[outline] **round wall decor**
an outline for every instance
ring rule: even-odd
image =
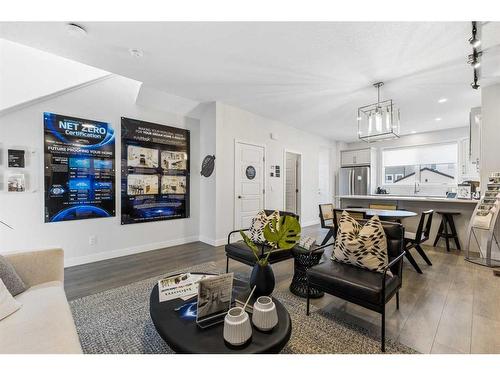
[[[215,155],[206,155],[202,162],[201,175],[205,177],[210,177],[212,174],[214,170],[215,162]]]
[[[248,166],[246,169],[246,177],[250,180],[254,179],[256,175],[256,171],[254,167],[252,166]]]

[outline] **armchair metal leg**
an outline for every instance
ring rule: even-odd
[[[229,271],[229,257],[225,257],[227,258],[226,265],[226,273],[230,272]]]
[[[385,304],[382,310],[382,315],[381,326],[382,324],[381,333],[381,351],[384,352],[385,352]]]
[[[310,287],[308,282],[307,287],[307,294],[306,311],[306,315],[309,316],[310,310]]]
[[[410,263],[418,273],[422,274],[422,271],[418,265],[408,249],[407,248],[405,255],[406,257]]]
[[[430,260],[420,245],[416,245],[415,248],[417,251],[421,256],[427,264],[432,266],[432,264]]]
[[[396,307],[398,311],[399,309],[399,291],[397,291],[396,294]]]

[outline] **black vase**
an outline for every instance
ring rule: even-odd
[[[269,264],[263,266],[258,263],[254,265],[250,278],[250,287],[252,290],[255,285],[255,288],[254,297],[266,296],[270,296],[273,291],[275,286],[275,281],[274,274],[272,268]]]

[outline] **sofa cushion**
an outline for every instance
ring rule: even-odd
[[[279,221],[280,217],[279,211],[276,210],[269,215],[263,210],[256,215],[256,217],[252,218],[252,222],[250,230],[250,239],[256,244],[263,244],[267,243],[263,233],[263,230],[269,222],[273,219]]]
[[[12,265],[9,260],[4,257],[0,254],[0,279],[2,279],[7,289],[13,297],[25,291],[27,288],[25,284]]]
[[[321,286],[321,290],[343,298],[350,296],[358,300],[369,302],[373,304],[378,304],[382,303],[382,282],[383,274],[375,272],[369,272],[361,268],[347,264],[333,261],[326,261],[307,270],[310,283]],[[401,283],[401,281],[398,276],[386,276],[386,297],[391,296],[392,294]]]
[[[37,285],[16,296],[15,299],[24,306],[15,313],[0,321],[0,353],[81,353],[82,351],[70,309],[64,291],[62,282],[54,281]]]
[[[344,210],[339,221],[339,227],[332,256],[332,260],[349,264],[376,272],[383,272],[388,263],[387,241],[384,229],[378,217],[374,216],[363,225],[360,224]]]
[[[0,281],[0,321],[17,311],[22,305],[17,301],[14,298],[7,289],[1,278]]]
[[[244,263],[252,264],[256,263],[256,259],[253,253],[249,247],[242,241],[231,243],[226,245],[225,248],[226,253],[231,257],[246,262]],[[272,254],[269,257],[269,263],[275,263],[292,257],[291,250],[281,250],[270,253]],[[267,246],[264,246],[264,255],[272,248]],[[262,248],[259,244],[258,249]]]

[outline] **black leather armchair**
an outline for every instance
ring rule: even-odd
[[[398,223],[382,222],[387,239],[389,262],[383,273],[371,271],[343,263],[332,261],[328,261],[313,267],[307,270],[308,280],[307,315],[309,315],[309,289],[314,288],[377,312],[381,314],[382,319],[381,340],[381,350],[385,352],[385,305],[392,297],[396,296],[396,305],[399,310],[399,290],[402,285],[402,270],[404,251],[404,227]],[[392,276],[388,275],[388,270],[392,271]],[[362,224],[364,220],[359,220]]]
[[[242,241],[235,242],[231,243],[231,237],[232,235],[241,231],[248,231],[248,229],[243,229],[231,231],[228,236],[228,242],[225,247],[227,261],[226,262],[226,272],[229,272],[229,259],[232,259],[250,266],[254,266],[256,262],[255,256],[250,248]],[[269,257],[269,263],[272,264],[289,259],[293,257],[291,250],[283,250],[271,253]],[[271,247],[266,245],[258,245],[261,249],[260,257],[263,258],[271,249]],[[280,216],[288,216],[295,217],[298,221],[299,216],[290,212],[280,211]],[[273,210],[265,210],[267,216],[268,215],[272,214]]]

